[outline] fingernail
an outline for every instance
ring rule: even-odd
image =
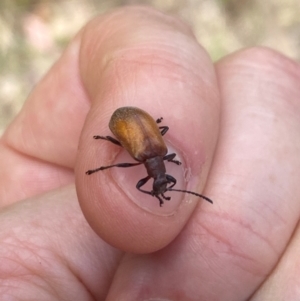
[[[184,194],[180,192],[167,191],[164,195],[172,198],[169,200],[165,200],[160,196],[163,201],[162,207],[157,197],[144,193],[138,190],[136,186],[139,181],[147,176],[147,171],[143,163],[140,165],[128,168],[116,168],[111,172],[116,183],[128,196],[135,204],[147,211],[157,215],[172,215],[180,205],[184,197]],[[166,169],[166,173],[175,178],[177,182],[175,187],[179,189],[184,189],[184,167],[171,162],[164,161]],[[136,163],[128,154],[126,151],[122,151],[117,157],[114,164],[121,162],[129,162]],[[152,192],[153,178],[150,178],[148,182],[140,188]],[[183,163],[181,158],[174,148],[168,146],[168,153],[175,153],[177,154],[175,159]]]

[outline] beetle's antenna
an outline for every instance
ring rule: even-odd
[[[180,190],[171,188],[166,190],[170,191],[174,191],[187,193],[195,195],[204,199],[209,202],[213,204],[213,201],[207,197],[200,194],[195,193],[195,192],[184,190]]]

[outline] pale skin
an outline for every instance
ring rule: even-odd
[[[0,199],[2,209],[0,213],[0,300],[144,300],[155,298],[178,301],[185,300],[299,300],[300,234],[298,224],[300,213],[300,101],[300,69],[299,64],[274,51],[261,48],[248,49],[232,54],[213,64],[186,26],[178,20],[146,8],[124,8],[91,21],[74,39],[59,60],[32,92],[21,112],[5,132],[0,145]],[[109,118],[115,108],[128,105],[141,107],[155,118],[165,117],[163,121],[171,128],[165,137],[181,155],[190,175],[186,188],[208,196],[214,200],[214,205],[190,195],[172,194],[172,202],[184,198],[173,214],[166,215],[157,214],[159,206],[155,199],[136,191],[133,169],[118,169],[87,176],[84,171],[103,165],[113,164],[113,155],[120,151],[119,147],[108,142],[93,140],[93,135],[111,135],[108,129]],[[152,204],[145,210],[139,204],[141,199]],[[181,168],[171,174],[178,179],[183,176]],[[126,172],[122,183],[115,181]]]

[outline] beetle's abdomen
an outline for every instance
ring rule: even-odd
[[[167,148],[155,120],[147,113],[139,108],[131,107],[123,107],[116,110],[113,114],[110,120],[109,127],[112,132],[122,145],[135,160],[143,162],[147,159],[158,156],[165,156],[167,153]]]

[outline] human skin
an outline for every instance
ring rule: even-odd
[[[228,56],[214,64],[187,27],[181,21],[148,8],[123,8],[93,20],[76,36],[62,56],[32,92],[20,113],[5,132],[0,142],[0,203],[0,300],[171,300],[177,301],[222,300],[298,300],[300,296],[299,274],[300,268],[300,237],[298,225],[300,210],[300,138],[300,69],[299,64],[272,50],[261,48],[246,49]],[[111,135],[108,128],[109,117],[116,108],[129,105],[140,107],[156,118],[163,117],[163,124],[171,127],[164,139],[179,155],[183,163],[183,168],[167,163],[167,169],[178,181],[177,188],[192,190],[210,197],[214,201],[213,205],[194,196],[168,192],[173,199],[160,210],[158,200],[136,190],[136,177],[134,168],[108,170],[88,176],[86,170],[113,163],[119,153],[126,159],[130,159],[121,148],[106,141],[93,140],[93,135]],[[146,176],[143,166],[136,173]]]

